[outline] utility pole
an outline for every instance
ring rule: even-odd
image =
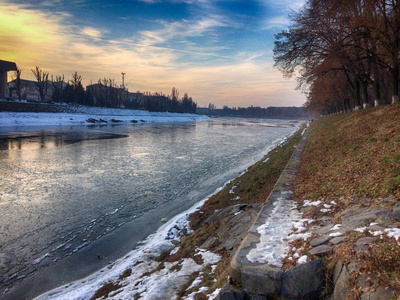
[[[121,73],[122,77],[122,88],[125,89],[124,82],[124,77],[126,73],[123,72]]]

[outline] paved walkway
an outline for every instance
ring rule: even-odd
[[[267,199],[257,218],[239,247],[231,262],[230,274],[231,280],[235,286],[243,288],[248,294],[269,295],[279,295],[282,287],[282,277],[284,273],[281,266],[273,265],[259,259],[251,259],[251,257],[257,257],[257,251],[263,250],[258,246],[263,238],[257,229],[269,222],[272,226],[280,220],[273,220],[276,206],[274,203],[279,201],[283,203],[287,202],[294,203],[291,200],[294,181],[300,165],[301,156],[304,149],[309,132],[307,129],[304,135],[277,182],[274,188]],[[293,207],[288,207],[286,211],[290,211]],[[265,254],[261,253],[260,257]]]

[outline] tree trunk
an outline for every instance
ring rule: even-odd
[[[392,104],[400,102],[399,101],[398,89],[399,83],[399,63],[397,62],[392,73]]]
[[[373,92],[374,102],[374,106],[379,106],[380,98],[380,83],[379,72],[378,67],[376,63],[374,63],[373,70],[374,77],[373,86]]]
[[[364,109],[369,107],[369,103],[368,90],[368,84],[367,82],[363,80],[362,83],[363,100],[363,107]]]
[[[358,79],[356,79],[355,82],[355,105],[354,110],[360,110],[361,108],[361,102],[360,87],[360,83]]]

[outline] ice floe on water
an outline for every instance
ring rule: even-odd
[[[273,204],[274,207],[265,223],[261,225],[257,228],[257,231],[260,235],[260,240],[255,248],[251,249],[247,255],[247,259],[252,262],[265,263],[279,267],[283,266],[283,260],[286,256],[290,248],[289,243],[299,238],[306,239],[311,236],[311,232],[304,232],[306,229],[306,225],[312,222],[312,220],[302,218],[302,214],[297,209],[297,205],[294,201],[285,199],[283,197],[279,197]]]
[[[32,265],[33,264],[35,265],[38,264],[45,259],[45,258],[50,257],[50,253],[47,253],[42,256],[33,261]]]

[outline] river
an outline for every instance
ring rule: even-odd
[[[14,132],[0,132],[0,294],[2,299],[29,299],[45,291],[67,282],[81,278],[105,266],[135,248],[138,242],[157,230],[164,218],[169,219],[192,206],[259,159],[280,140],[294,132],[298,122],[273,120],[213,119],[209,121],[166,124],[161,123],[109,126],[35,127]]]

